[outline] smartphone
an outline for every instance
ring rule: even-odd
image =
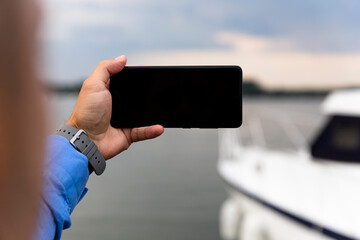
[[[154,125],[159,124],[167,128],[236,128],[241,126],[242,122],[242,69],[238,66],[127,66],[120,72],[112,76],[110,80],[110,90],[112,97],[112,110],[111,125],[116,128],[129,128]]]

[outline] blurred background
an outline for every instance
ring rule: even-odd
[[[249,122],[259,118],[266,122],[262,123],[269,145],[281,149],[291,147],[285,137],[264,119],[264,115],[272,115],[279,112],[289,115],[289,119],[305,119],[307,125],[301,129],[308,141],[323,121],[319,106],[327,94],[334,89],[360,87],[360,2],[356,0],[343,1],[323,0],[315,1],[255,0],[181,0],[44,0],[44,18],[41,36],[43,52],[41,75],[49,89],[48,99],[53,129],[68,118],[74,106],[81,84],[101,60],[114,58],[124,54],[128,57],[128,64],[164,65],[217,64],[240,65],[244,72],[244,126],[237,130],[245,144],[254,145],[245,135],[251,130]],[[107,169],[101,177],[91,176],[88,186],[89,191],[72,215],[73,227],[65,231],[63,238],[72,240],[85,239],[220,239],[219,226],[219,213],[221,205],[227,198],[226,188],[217,171],[219,155],[219,144],[218,130],[194,130],[166,129],[165,134],[156,140],[135,144],[127,151],[109,161]],[[304,113],[307,117],[299,118],[298,113]]]

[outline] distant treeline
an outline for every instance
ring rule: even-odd
[[[293,89],[285,90],[281,89],[275,90],[269,90],[264,88],[260,85],[256,83],[256,81],[249,79],[245,79],[243,83],[243,95],[251,97],[252,96],[268,96],[272,97],[272,96],[276,97],[281,96],[315,96],[313,97],[320,96],[318,97],[328,94],[331,89],[325,90],[297,90]],[[79,93],[80,89],[81,89],[82,83],[74,83],[76,84],[62,85],[51,84],[47,85],[47,89],[52,92],[61,93],[75,93],[73,94]]]
[[[331,91],[330,89],[326,90],[327,89],[321,90],[311,90],[305,89],[307,90],[287,89],[279,89],[269,90],[264,88],[258,84],[254,81],[249,80],[245,80],[243,83],[243,95],[246,96],[267,96],[271,97],[292,96],[308,96],[321,97],[326,95]]]
[[[66,84],[61,85],[55,84],[48,84],[46,85],[46,89],[51,92],[60,93],[71,93],[75,94],[79,93],[82,86],[82,84],[80,81],[79,83],[71,84]]]

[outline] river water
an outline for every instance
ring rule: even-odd
[[[63,239],[74,240],[86,239],[90,240],[94,239],[157,240],[161,239],[172,240],[211,240],[220,239],[218,228],[218,220],[219,208],[227,196],[224,186],[219,177],[216,170],[218,154],[218,130],[180,129],[167,129],[161,138],[132,145],[130,149],[107,162],[107,168],[102,176],[91,175],[88,184],[89,192],[77,207],[72,215],[72,227],[64,232]],[[239,131],[247,132],[249,123],[265,113],[269,115],[280,116],[279,112],[286,112],[294,119],[299,119],[298,113],[306,113],[302,121],[309,122],[311,126],[318,126],[322,120],[319,110],[321,99],[293,98],[270,99],[266,98],[250,98],[244,100],[244,125]],[[54,128],[68,118],[76,101],[76,95],[54,95],[49,98],[49,105],[53,116],[51,127]],[[287,143],[274,129],[270,123],[265,122],[265,130],[270,128],[270,141],[278,144],[282,142]],[[310,137],[313,127],[305,127],[303,131]]]

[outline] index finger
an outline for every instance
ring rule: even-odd
[[[164,128],[160,125],[155,125],[147,127],[135,128],[131,129],[130,135],[131,139],[131,142],[136,142],[151,139],[155,138],[159,136],[164,132]]]

